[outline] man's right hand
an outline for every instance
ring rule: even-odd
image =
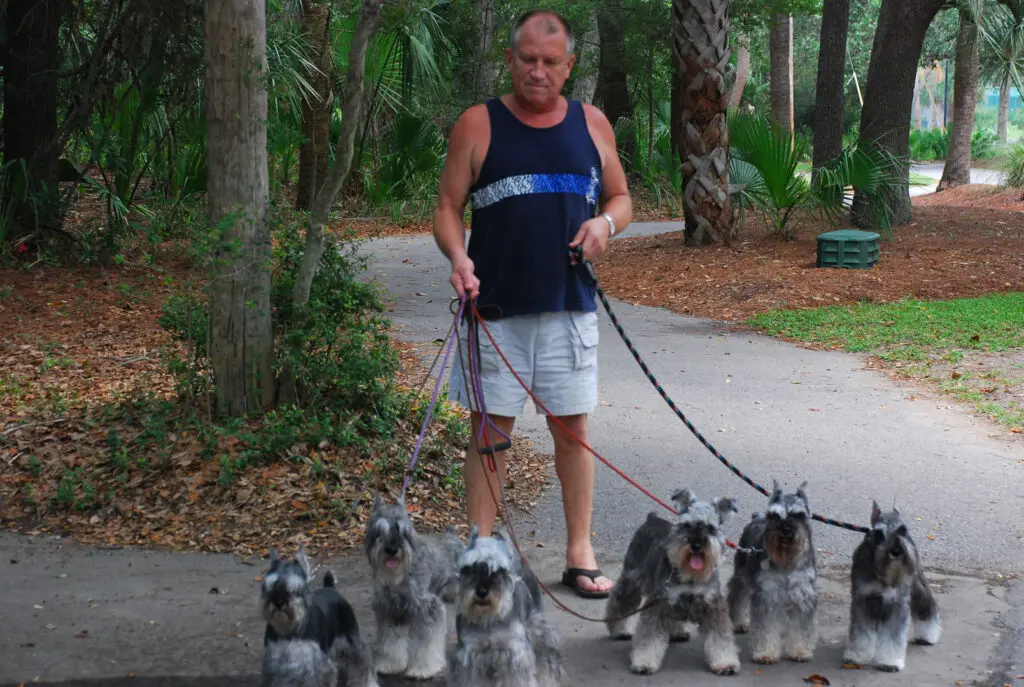
[[[466,256],[459,259],[453,262],[452,271],[450,281],[460,299],[468,297],[475,298],[479,295],[480,280],[475,275],[473,261]]]

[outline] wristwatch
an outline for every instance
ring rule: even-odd
[[[610,214],[606,213],[602,213],[602,217],[607,220],[610,226],[610,232],[609,237],[613,237],[616,232],[616,226],[614,221]]]

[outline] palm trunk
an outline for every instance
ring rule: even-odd
[[[313,199],[326,179],[329,160],[331,89],[333,66],[333,55],[330,37],[330,7],[310,4],[304,13],[304,29],[313,39],[312,61],[320,72],[310,75],[309,80],[315,94],[302,105],[302,128],[305,141],[300,147],[296,208],[302,210],[310,210]]]
[[[587,29],[580,42],[580,54],[579,59],[574,67],[576,78],[573,86],[572,98],[588,104],[592,102],[597,88],[601,41],[596,10],[592,11],[590,17]]]
[[[311,288],[323,251],[323,236],[330,210],[350,171],[353,157],[355,135],[364,96],[364,74],[368,43],[379,27],[382,0],[363,0],[363,5],[350,47],[348,66],[342,97],[342,125],[333,164],[329,170],[324,184],[314,198],[311,211],[305,249],[293,292],[293,302],[300,309],[305,307],[308,302]]]
[[[909,131],[914,81],[926,32],[933,18],[946,0],[883,0],[874,42],[865,89],[865,102],[862,110],[859,145],[866,151],[878,146],[900,160],[899,179],[895,193],[884,201],[884,207],[872,207],[861,193],[855,193],[853,208],[854,222],[860,226],[876,226],[879,212],[885,212],[895,226],[911,220],[912,210],[909,194]]]
[[[60,64],[59,33],[63,0],[10,0],[7,9],[7,50],[4,74],[3,128],[5,148],[5,161],[24,160],[29,174],[28,192],[35,193],[45,184],[52,186],[57,180],[59,148],[54,144],[57,137],[58,75]],[[18,218],[29,228],[34,228],[36,218],[30,207],[26,206],[16,210]],[[39,217],[43,224],[57,219],[48,217]],[[7,200],[0,197],[0,206]]]
[[[814,118],[812,174],[840,156],[842,150],[842,137],[844,132],[845,94],[845,63],[850,11],[850,0],[826,0],[823,7],[816,91],[815,114]]]
[[[728,131],[726,117],[727,96],[725,74],[729,61],[728,31],[729,27],[728,0],[673,0],[673,60],[677,78],[680,82],[680,115],[678,144],[681,148],[683,200],[686,244],[697,246],[731,239],[731,209],[729,191]]]
[[[737,66],[735,79],[729,92],[728,103],[727,105],[728,109],[734,109],[738,107],[742,101],[742,95],[749,77],[750,65],[749,40],[746,35],[740,34],[737,38],[737,58],[736,62]]]
[[[978,25],[970,13],[960,10],[960,24],[955,64],[953,111],[953,119],[950,136],[950,144],[941,179],[937,187],[938,191],[970,183],[970,170],[972,158],[971,146],[977,100],[980,65],[980,46],[978,38]]]
[[[793,92],[793,66],[792,19],[790,15],[781,14],[776,16],[770,32],[770,80],[771,114],[773,121],[788,134],[792,135],[794,129]]]
[[[1000,85],[997,121],[997,138],[1005,145],[1008,141],[1009,111],[1011,96],[1011,77],[1008,71],[1004,76]]]
[[[208,189],[209,221],[219,230],[211,283],[211,360],[219,411],[235,417],[267,408],[273,402],[275,385],[272,363],[273,353],[270,296],[270,238],[267,217],[269,187],[266,135],[267,106],[266,75],[266,13],[264,0],[222,0],[208,5],[205,14],[205,91],[209,178]]]
[[[473,103],[495,96],[495,82],[498,74],[492,53],[494,38],[494,0],[474,0],[474,5],[478,34],[476,44],[473,91]]]

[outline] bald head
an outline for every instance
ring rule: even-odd
[[[575,48],[575,39],[573,31],[567,20],[553,10],[535,9],[524,13],[517,21],[511,34],[509,46],[512,51],[516,51],[521,37],[524,31],[536,31],[540,36],[547,37],[563,33],[566,43],[566,55],[573,55]]]

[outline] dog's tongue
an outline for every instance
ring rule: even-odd
[[[702,570],[704,563],[703,558],[700,554],[695,554],[690,557],[690,567],[695,570]]]
[[[385,562],[386,567],[393,569],[397,567],[398,563],[397,559],[393,558],[388,558]]]

